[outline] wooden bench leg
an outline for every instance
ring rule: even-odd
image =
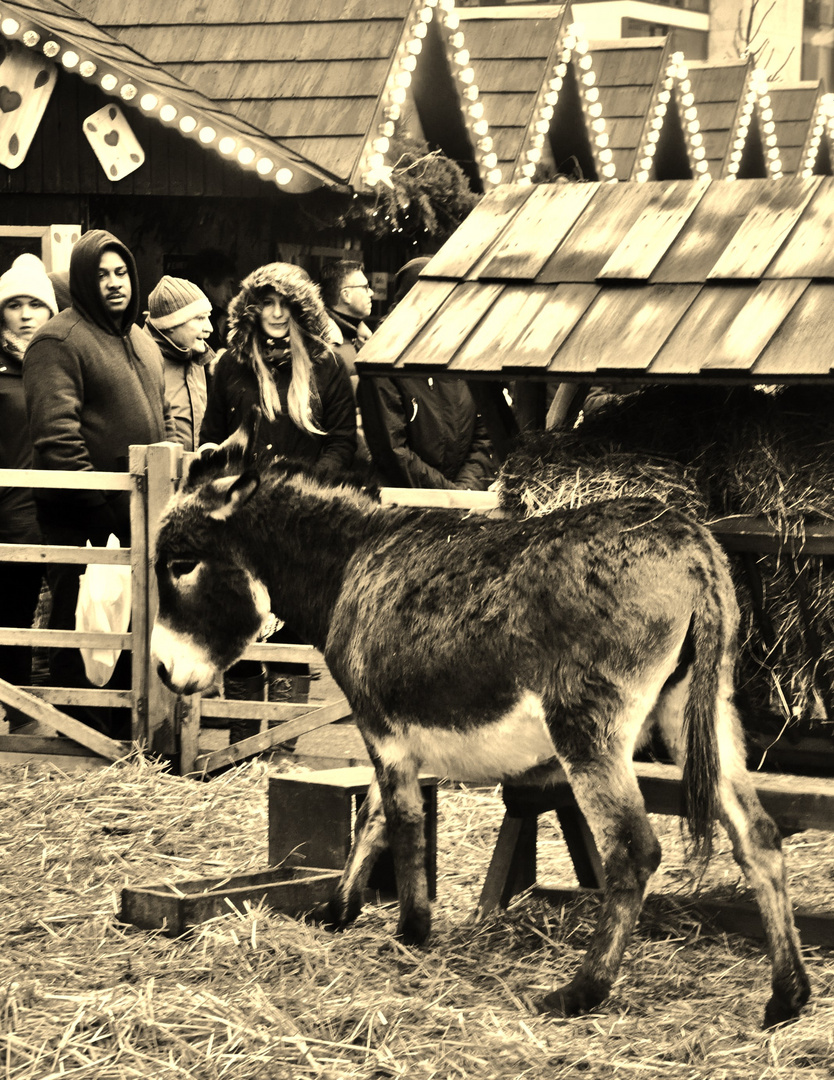
[[[566,806],[557,808],[556,812],[569,853],[572,859],[579,885],[584,888],[598,889],[602,887],[604,880],[604,873],[601,860],[592,834],[583,815],[577,806]]]
[[[480,917],[500,907],[506,907],[513,896],[535,884],[536,870],[537,816],[515,817],[505,813],[479,901],[476,917]]]

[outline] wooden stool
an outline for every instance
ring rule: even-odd
[[[536,885],[537,815],[553,810],[557,814],[580,888],[534,888],[534,893],[560,902],[588,890],[599,890],[604,878],[601,860],[587,822],[576,803],[567,778],[546,787],[504,784],[503,793],[506,810],[480,898],[478,914],[484,914],[507,905],[513,896]],[[762,804],[785,835],[810,828],[834,832],[834,780],[772,774],[752,773]],[[676,816],[682,811],[681,772],[676,766],[636,762],[637,776],[648,812]],[[693,905],[723,929],[762,938],[763,930],[757,906],[753,904],[728,904],[697,899]],[[806,945],[834,946],[834,915],[797,910],[795,920]]]
[[[309,867],[342,869],[346,862],[353,838],[355,815],[365,796],[375,772],[372,767],[348,767],[303,774],[282,775],[270,778],[268,794],[268,822],[269,866],[275,866],[287,859],[287,865],[303,865]],[[420,783],[424,804],[426,851],[426,868],[430,899],[436,897],[437,811],[437,777],[420,775]],[[368,889],[386,899],[395,899],[396,891],[393,861],[387,849],[378,859],[371,876]]]

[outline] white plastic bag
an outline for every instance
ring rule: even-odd
[[[90,563],[80,578],[76,614],[76,631],[125,633],[128,629],[131,611],[131,581],[129,565]],[[92,684],[102,687],[110,680],[121,651],[117,649],[80,647],[87,677]],[[106,548],[120,548],[119,539],[111,533],[106,544]],[[86,547],[92,547],[88,539]]]

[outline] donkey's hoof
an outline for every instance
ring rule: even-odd
[[[397,930],[397,938],[404,944],[410,946],[420,946],[424,944],[429,936],[431,927],[431,918],[430,913],[421,913],[413,912],[402,921]]]
[[[336,900],[332,899],[317,905],[305,914],[304,921],[320,926],[324,929],[333,932],[344,930],[355,921],[361,910],[361,906],[354,912],[345,909],[343,905]]]
[[[605,997],[605,993],[586,984],[580,984],[572,982],[555,990],[538,1001],[539,1011],[548,1012],[554,1015],[564,1017],[571,1017],[581,1015],[595,1009]]]
[[[783,999],[773,996],[768,1002],[765,1011],[763,1026],[765,1030],[783,1024],[795,1021],[799,1016],[801,1005],[793,1005]]]

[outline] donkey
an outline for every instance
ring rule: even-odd
[[[765,1011],[766,1027],[796,1017],[811,993],[787,891],[779,830],[761,806],[744,764],[743,736],[732,698],[738,610],[726,558],[708,530],[671,507],[649,499],[610,500],[529,520],[500,520],[449,510],[381,507],[368,496],[275,465],[258,471],[248,453],[252,431],[242,429],[226,443],[194,460],[161,521],[156,550],[159,608],[151,642],[159,677],[178,694],[204,690],[256,639],[275,613],[320,650],[349,703],[375,768],[376,779],[362,807],[351,852],[328,912],[331,925],[344,928],[358,916],[371,867],[386,842],[393,854],[399,897],[398,934],[405,943],[421,944],[430,931],[419,770],[443,776],[506,779],[534,771],[537,779],[564,769],[601,853],[605,878],[600,915],[587,953],[572,980],[545,996],[540,1007],[568,1017],[597,1007],[613,984],[660,852],[632,766],[635,749],[657,728],[682,770],[688,821],[695,850],[706,857],[715,817],[723,823],[760,907],[772,963],[772,994]]]

